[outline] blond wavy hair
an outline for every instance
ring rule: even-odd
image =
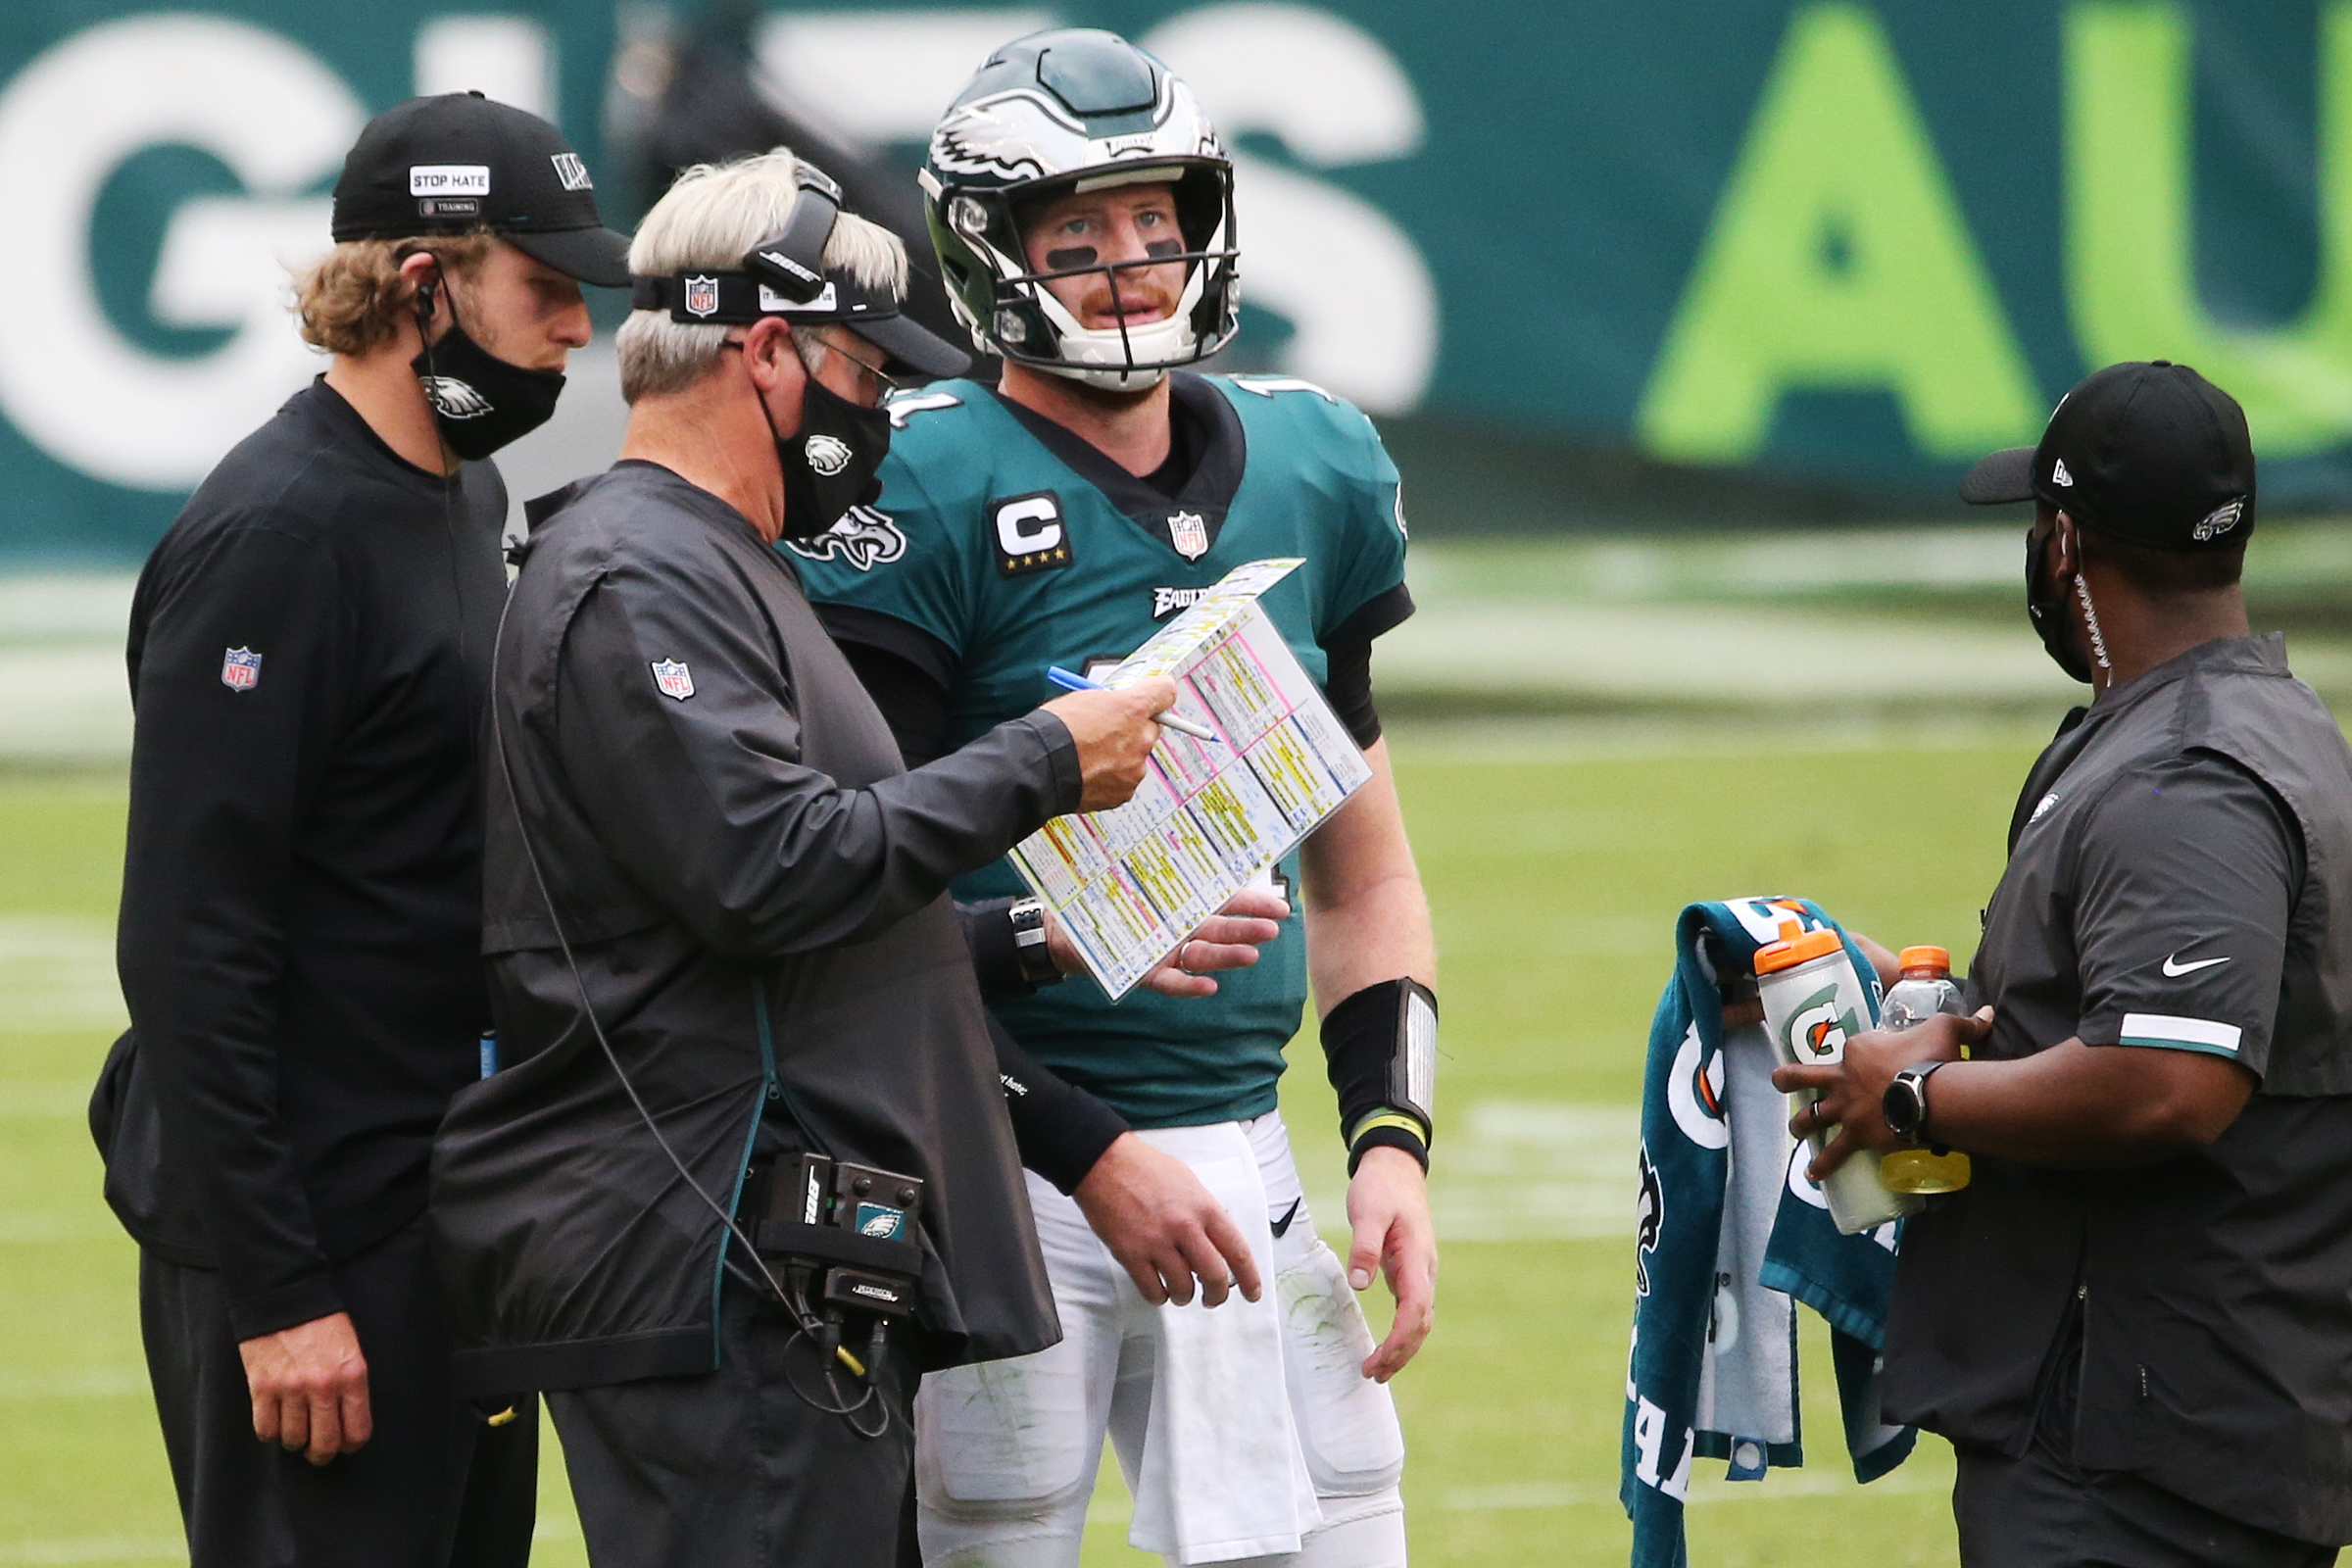
[[[690,269],[734,270],[752,247],[781,231],[798,196],[798,159],[788,148],[778,148],[723,163],[689,166],[646,215],[635,233],[628,257],[632,273],[662,276]],[[615,344],[624,400],[680,392],[698,381],[719,360],[729,327],[719,324],[675,321],[666,311],[634,311],[618,331]],[[834,225],[820,259],[826,269],[844,272],[864,287],[904,297],[908,275],[905,247],[896,234],[868,220],[844,212]]]
[[[412,296],[403,285],[399,270],[408,256],[422,251],[437,255],[446,275],[469,278],[489,257],[497,239],[483,228],[460,234],[435,234],[397,239],[369,239],[341,242],[310,268],[300,270],[295,277],[295,308],[304,340],[333,355],[359,357],[369,353],[394,337],[404,314],[413,311]]]

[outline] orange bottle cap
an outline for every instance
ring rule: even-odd
[[[1898,966],[1906,972],[1915,968],[1926,968],[1947,973],[1951,970],[1949,951],[1940,947],[1924,945],[1903,948],[1898,954]]]
[[[1796,919],[1781,921],[1779,940],[1759,948],[1754,955],[1753,969],[1760,976],[1776,972],[1808,960],[1841,951],[1842,943],[1837,931],[1826,929],[1804,932]]]

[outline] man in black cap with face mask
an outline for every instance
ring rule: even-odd
[[[429,1139],[452,1095],[486,1069],[488,1010],[480,972],[479,722],[505,580],[498,549],[507,494],[487,457],[552,414],[567,353],[590,335],[580,285],[625,283],[625,239],[601,225],[586,168],[551,124],[475,93],[404,102],[365,129],[334,191],[333,250],[299,280],[301,328],[332,365],[218,466],[151,557],[135,597],[127,648],[136,717],[119,963],[133,1026],[112,1054],[92,1107],[114,1207],[141,1246],[141,1313],[151,1376],[195,1566],[285,1564],[416,1568],[526,1561],[533,1518],[536,1424],[527,1408],[496,1428],[455,1393],[422,1227]]]
[[[1969,986],[1978,1013],[1849,1043],[1842,1067],[1783,1067],[1775,1084],[1827,1091],[1794,1129],[1844,1128],[1814,1167],[1826,1173],[1856,1148],[1949,1146],[1974,1157],[1969,1186],[1931,1200],[1904,1232],[1886,1356],[1886,1416],[1944,1434],[1957,1447],[1960,1560],[1970,1566],[2329,1564],[2352,1536],[2352,754],[2320,699],[2290,675],[2278,635],[2250,636],[2238,579],[2255,514],[2254,461],[2239,406],[2186,367],[2160,362],[2114,365],[2069,393],[2036,448],[1994,454],[1966,477],[1966,501],[2036,504],[2028,549],[2029,609],[2051,657],[2094,691],[2036,762],[2019,799]]]

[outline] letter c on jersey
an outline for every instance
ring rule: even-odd
[[[989,508],[995,528],[998,569],[1005,578],[1067,567],[1075,560],[1068,541],[1061,504],[1054,491],[1044,491],[992,501]]]

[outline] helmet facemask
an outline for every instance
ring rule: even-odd
[[[1104,172],[1004,191],[959,192],[934,207],[958,243],[939,242],[958,316],[984,344],[1014,363],[1112,391],[1142,391],[1157,384],[1169,369],[1198,363],[1222,349],[1233,335],[1238,302],[1230,165],[1204,160]],[[1091,258],[1066,266],[1032,270],[1021,222],[1060,196],[1125,183],[1170,183],[1182,243],[1159,254],[1114,262]],[[1098,273],[1114,286],[1120,272],[1180,265],[1187,272],[1173,309],[1155,320],[1121,320],[1108,327],[1085,326],[1049,285],[1067,278]],[[956,259],[959,250],[986,271],[980,278]]]

